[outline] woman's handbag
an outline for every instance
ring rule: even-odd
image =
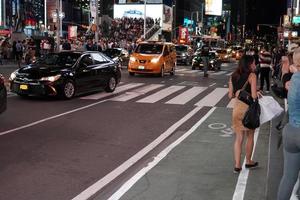
[[[242,122],[245,127],[251,129],[255,129],[259,127],[260,125],[260,112],[261,114],[260,106],[258,100],[259,99],[256,99],[250,104],[248,109],[245,114]]]
[[[248,83],[248,80],[247,80],[240,91],[238,96],[237,98],[241,101],[247,104],[248,105],[249,105],[253,102],[253,98],[252,98],[251,94],[248,93],[245,89]]]

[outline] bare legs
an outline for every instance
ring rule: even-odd
[[[254,130],[248,130],[250,131],[246,131],[236,132],[235,136],[234,149],[235,167],[237,168],[241,168],[241,160],[242,146],[244,138],[245,135],[247,138],[246,145],[245,150],[246,148],[246,164],[253,164],[253,162],[251,159],[253,151],[254,143]]]

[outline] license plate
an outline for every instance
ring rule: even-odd
[[[20,85],[20,89],[23,90],[28,90],[28,85]]]
[[[137,66],[139,67],[137,68],[142,70],[146,68],[143,66]]]

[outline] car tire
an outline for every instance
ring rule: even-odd
[[[75,94],[75,85],[73,81],[72,80],[69,80],[65,81],[65,82],[62,89],[62,94],[63,98],[68,100],[73,98]]]
[[[134,76],[136,74],[133,72],[129,72],[130,77],[131,76]]]
[[[108,80],[106,84],[106,87],[103,89],[107,92],[113,92],[115,89],[117,85],[117,81],[115,77],[113,76],[111,76]]]
[[[173,65],[171,72],[170,70],[170,75],[173,76],[175,75],[175,72],[176,68],[174,63],[174,67]]]
[[[161,67],[160,74],[159,75],[160,77],[164,77],[164,67]]]

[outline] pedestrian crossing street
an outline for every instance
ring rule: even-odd
[[[152,104],[157,102],[170,105],[184,105],[189,104],[193,101],[193,105],[201,107],[205,106],[214,107],[222,107],[233,108],[234,100],[229,100],[227,96],[228,88],[219,88],[195,86],[187,85],[173,85],[157,84],[135,83],[121,83],[116,89],[113,93],[107,93],[103,92],[82,97],[79,99],[90,100],[98,100],[104,98],[108,98],[109,101],[120,102],[125,102],[132,101],[136,103],[145,104]]]
[[[195,70],[183,68],[179,69],[176,69],[177,76],[178,75],[183,74],[181,75],[188,74],[202,75],[205,73],[201,70]],[[230,76],[233,73],[229,71],[208,71],[208,74],[213,75],[213,76],[216,75]]]

